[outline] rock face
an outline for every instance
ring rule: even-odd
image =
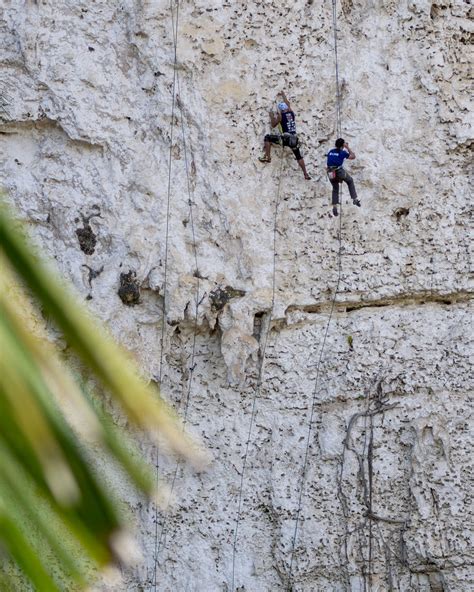
[[[469,2],[416,0],[372,2],[341,0],[337,6],[343,133],[358,157],[350,166],[363,207],[353,208],[344,189],[341,218],[331,218],[324,156],[335,140],[336,118],[332,6],[330,0],[182,2],[172,16],[167,2],[127,0],[120,2],[23,2],[12,0],[1,11],[1,173],[4,190],[46,250],[124,346],[134,351],[148,377],[161,378],[163,393],[186,415],[190,430],[201,437],[214,457],[211,468],[201,475],[160,460],[161,473],[173,486],[176,504],[162,514],[134,499],[127,500],[138,522],[144,565],[125,572],[122,589],[207,592],[328,591],[465,591],[474,589],[468,531],[472,473],[468,403],[472,390],[472,324],[468,204],[472,129],[468,80],[472,25]],[[305,181],[291,153],[274,147],[271,165],[257,162],[277,91],[285,89],[296,115],[310,181]],[[176,69],[172,30],[177,30]]]

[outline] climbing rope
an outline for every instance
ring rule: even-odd
[[[168,165],[168,176],[167,195],[166,218],[165,243],[164,272],[162,317],[161,340],[159,363],[159,373],[158,375],[160,387],[162,382],[162,376],[164,345],[166,328],[166,309],[168,301],[167,296],[167,280],[169,233],[169,223],[170,205],[171,187],[172,155],[176,98],[177,60],[177,40],[174,31],[174,24],[173,26],[174,55],[173,62],[172,105],[170,128],[170,143]],[[155,503],[154,512],[154,545],[153,578],[153,589],[156,592],[157,588],[157,576],[158,554],[158,507]],[[156,452],[156,470],[157,482],[159,479],[159,448],[157,445]],[[176,0],[176,29],[178,25],[179,5],[179,0]],[[173,0],[170,0],[170,8],[173,19]]]
[[[191,360],[189,368],[189,376],[187,390],[184,402],[184,408],[182,412],[183,428],[186,427],[195,366],[196,340],[198,319],[200,284],[198,266],[196,242],[194,222],[192,194],[190,180],[187,151],[186,134],[182,107],[180,113],[180,118],[187,185],[189,211],[192,235],[193,253],[195,264],[195,270],[193,275],[196,279],[194,321],[191,354]],[[182,465],[182,460],[176,462],[174,473],[170,487],[168,501],[166,505],[164,518],[162,522],[162,527],[158,543],[157,554],[158,559],[162,548],[162,544],[169,530],[168,524],[169,510],[173,493],[179,470]],[[177,75],[178,96],[181,96],[179,74]]]
[[[312,397],[311,409],[302,470],[295,524],[292,540],[287,586],[288,592],[292,591],[292,577],[294,558],[300,518],[302,507],[302,501],[306,482],[309,453],[313,424],[314,413],[316,405],[316,397],[318,392],[320,371],[325,349],[326,342],[333,314],[341,280],[342,268],[342,200],[339,198],[340,206],[340,210],[338,236],[338,270],[336,286],[332,300],[330,311],[326,326],[316,370],[316,374]],[[336,90],[336,131],[339,138],[342,134],[341,129],[341,102],[337,45],[337,9],[336,4],[337,0],[332,0],[332,7],[334,38],[335,68]]]
[[[342,136],[342,129],[341,104],[342,102],[340,90],[339,75],[338,54],[337,39],[337,0],[332,0],[332,9],[333,29],[334,43],[335,65],[336,96],[336,128],[337,136],[340,137]]]
[[[164,344],[166,325],[165,319],[166,315],[167,293],[167,279],[168,257],[169,235],[169,224],[171,185],[172,161],[172,153],[174,133],[175,108],[176,104],[176,91],[177,69],[177,41],[175,37],[174,40],[173,82],[172,87],[172,107],[170,127],[170,144],[168,164],[167,202],[166,215],[165,248],[164,273],[163,304],[162,310],[163,320],[161,334],[161,344],[159,368],[159,380],[161,384],[163,360]],[[179,5],[179,0],[176,0],[176,27],[178,23]],[[171,0],[170,5],[170,9],[173,16],[173,8]]]
[[[271,324],[275,301],[276,281],[276,248],[277,226],[278,210],[280,199],[281,184],[283,167],[283,155],[284,147],[282,142],[279,176],[276,200],[275,205],[273,227],[273,257],[272,280],[272,291],[271,308],[267,323],[263,345],[260,352],[260,362],[257,382],[252,401],[252,405],[250,421],[245,450],[240,480],[238,500],[238,509],[234,532],[232,556],[232,578],[231,591],[233,592],[235,588],[234,584],[235,580],[235,564],[237,552],[238,533],[242,511],[242,502],[245,472],[247,466],[248,456],[252,435],[252,431],[256,414],[256,402],[260,395],[263,382],[263,376],[265,356]]]
[[[186,424],[195,365],[196,342],[198,322],[198,316],[200,300],[200,281],[197,252],[193,205],[193,193],[191,189],[186,138],[185,126],[183,114],[181,106],[180,117],[182,136],[186,176],[190,223],[192,239],[192,246],[194,262],[194,271],[193,276],[196,280],[193,334],[191,353],[190,373],[183,415],[183,420]],[[181,96],[179,76],[178,74],[178,96]]]

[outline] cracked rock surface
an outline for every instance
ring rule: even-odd
[[[125,493],[138,527],[145,562],[124,572],[123,589],[131,591],[249,592],[288,591],[300,592],[467,591],[474,588],[469,522],[473,476],[469,405],[473,392],[472,269],[469,205],[472,183],[472,108],[469,77],[473,14],[469,2],[340,0],[337,5],[343,134],[358,157],[348,165],[363,205],[353,208],[344,187],[341,218],[332,219],[324,156],[335,142],[336,112],[331,1],[182,1],[172,20],[168,1],[28,2],[9,0],[0,13],[0,179],[4,191],[43,248],[121,343],[133,352],[150,380],[162,376],[162,392],[187,418],[188,428],[206,443],[214,462],[202,475],[180,466],[173,492],[175,504],[156,518],[155,508]],[[292,104],[311,181],[305,181],[291,153],[274,147],[270,165],[257,162],[277,92],[284,89]],[[176,470],[172,460],[160,460],[161,475],[171,483]],[[242,508],[234,554],[234,536],[240,496]],[[174,66],[173,28],[178,27],[176,70]]]

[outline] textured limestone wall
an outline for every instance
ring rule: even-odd
[[[179,468],[175,489],[176,506],[154,525],[155,509],[129,499],[138,523],[145,564],[125,573],[126,590],[154,590],[156,531],[160,540],[156,590],[232,591],[233,540],[243,462],[263,346],[268,343],[242,491],[242,514],[236,548],[234,590],[252,592],[292,589],[296,591],[465,591],[474,587],[468,525],[472,478],[469,401],[472,391],[472,297],[469,211],[472,135],[469,82],[472,53],[472,13],[468,2],[342,0],[337,3],[343,134],[358,156],[350,165],[363,206],[353,207],[344,193],[340,284],[316,384],[316,372],[338,276],[339,221],[330,216],[330,188],[324,173],[324,156],[335,140],[335,92],[331,1],[179,2],[176,76],[174,68],[173,25],[167,1],[79,2],[9,1],[1,7],[0,153],[2,185],[42,245],[120,341],[137,354],[146,375],[157,380],[161,369],[165,394],[179,408],[189,396],[189,428],[203,439],[214,457],[210,470],[200,476]],[[291,154],[275,151],[269,166],[256,161],[277,91],[284,88],[295,109],[310,181],[305,181]],[[315,407],[291,582],[288,575],[312,403]],[[175,465],[159,461],[165,477],[172,481]],[[162,310],[166,293],[165,340],[161,356]],[[274,305],[268,334],[273,288],[274,239],[276,244]],[[278,197],[277,227],[274,233],[275,204]],[[173,108],[172,87],[180,97]],[[167,245],[168,178],[170,182]]]

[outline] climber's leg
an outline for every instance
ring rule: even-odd
[[[337,204],[339,204],[339,182],[336,180],[331,180],[332,190],[332,195],[333,215],[337,216],[338,215],[338,211]]]
[[[358,199],[355,187],[354,182],[351,176],[346,173],[345,174],[344,181],[347,183],[351,199],[352,199],[353,204],[360,207],[361,204],[359,199]]]
[[[267,134],[264,139],[264,154],[259,157],[259,161],[264,163],[271,162],[271,144],[280,144],[280,136],[276,134]]]
[[[332,190],[332,205],[335,205],[339,204],[339,183],[336,179],[335,181],[331,180]]]
[[[292,150],[296,160],[303,173],[306,180],[310,180],[311,178],[308,174],[306,168],[304,160],[299,149],[300,148],[293,148]]]
[[[302,170],[304,175],[304,177],[306,180],[310,180],[311,178],[308,174],[305,166],[304,159],[300,158],[302,159],[297,160],[298,164]]]

